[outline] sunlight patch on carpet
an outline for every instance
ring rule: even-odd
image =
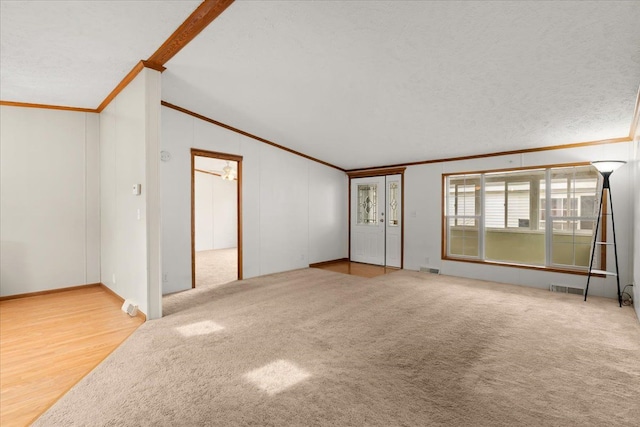
[[[208,320],[185,325],[175,328],[179,333],[186,337],[205,335],[217,332],[224,329],[224,327],[212,321]]]
[[[285,360],[278,360],[260,368],[254,370],[244,375],[246,379],[268,394],[273,395],[278,393],[312,376],[292,363]]]

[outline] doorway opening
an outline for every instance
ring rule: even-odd
[[[395,268],[403,268],[404,216],[404,168],[393,168],[349,173],[349,247],[350,261]]]
[[[192,268],[192,288],[201,287],[213,287],[242,279],[242,156],[196,149],[191,149],[191,246]]]

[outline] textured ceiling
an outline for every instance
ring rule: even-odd
[[[640,2],[497,2],[271,1],[265,2],[237,1],[166,65],[162,99],[347,169],[562,144],[628,136],[640,79]]]
[[[95,109],[141,59],[148,59],[198,5],[201,1],[11,1],[1,0],[0,5],[0,99],[6,101],[69,106]]]
[[[565,144],[628,136],[640,79],[640,1],[567,2],[307,1],[237,1],[169,62],[162,78],[162,99],[346,169]],[[192,1],[1,1],[0,6],[0,100],[96,108],[138,61],[149,57],[201,2]]]

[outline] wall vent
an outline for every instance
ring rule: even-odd
[[[573,287],[565,285],[554,284],[550,284],[550,291],[554,292],[565,293],[580,295],[584,295],[584,290],[583,288]]]
[[[435,268],[425,267],[421,267],[420,270],[421,272],[425,272],[435,274],[440,274],[440,270]]]

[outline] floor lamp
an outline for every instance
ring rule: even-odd
[[[612,275],[616,277],[617,283],[617,290],[619,306],[622,307],[622,301],[620,289],[620,281],[618,271],[618,261],[616,239],[615,226],[609,178],[613,172],[626,163],[625,161],[595,161],[591,163],[599,172],[603,178],[603,183],[601,192],[593,243],[586,288],[585,289],[584,300],[586,301],[588,292],[590,279],[592,274],[597,274]],[[595,254],[595,248],[599,245],[612,245],[614,249],[615,262],[616,272],[612,272],[601,270],[594,270],[593,265]],[[613,236],[613,244],[605,241],[598,241],[598,230],[600,225],[602,213],[602,205],[607,202],[605,193],[608,193],[611,221]]]

